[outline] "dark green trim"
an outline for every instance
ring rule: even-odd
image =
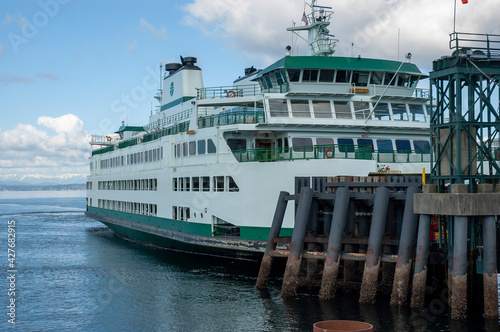
[[[114,133],[121,133],[126,131],[139,132],[144,131],[144,127],[140,126],[122,126]]]
[[[186,96],[177,99],[171,102],[161,106],[161,111],[163,111],[170,108],[185,102],[195,98],[197,97],[191,96]]]
[[[365,58],[345,57],[326,57],[304,56],[288,56],[281,59],[259,72],[257,77],[261,77],[266,74],[280,68],[289,69],[335,69],[346,70],[369,71],[373,71],[396,72],[401,64],[401,62],[397,61]],[[399,73],[417,75],[423,78],[427,76],[422,73],[415,64],[409,63],[404,63]]]

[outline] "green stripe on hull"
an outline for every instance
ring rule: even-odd
[[[88,212],[95,214],[142,224],[180,232],[182,233],[213,237],[212,236],[212,226],[209,224],[205,224],[193,222],[189,222],[151,216],[135,214],[124,212],[100,208],[94,207],[88,207]],[[268,227],[246,227],[242,226],[240,229],[240,239],[247,240],[258,240],[267,241],[268,239],[270,228]],[[285,228],[280,231],[280,236],[291,236],[294,230],[289,228]]]

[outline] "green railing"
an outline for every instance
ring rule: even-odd
[[[205,128],[217,126],[236,124],[246,124],[265,123],[265,118],[264,111],[240,111],[236,112],[224,112],[214,115],[198,118],[198,128]]]
[[[265,162],[312,159],[344,159],[375,160],[378,162],[395,163],[407,163],[430,162],[430,151],[409,151],[405,152],[383,151],[375,151],[369,146],[342,145],[335,144],[331,145],[321,145],[293,147],[263,148],[239,150],[234,150],[233,153],[236,159],[240,162]]]
[[[186,132],[189,128],[189,121],[187,121],[170,127],[158,130],[155,131],[144,135],[143,138],[143,142],[147,142],[155,140],[160,138],[164,136],[173,135],[183,132]]]
[[[126,141],[123,141],[118,144],[118,148],[120,149],[136,145],[138,144],[138,138],[133,138]]]

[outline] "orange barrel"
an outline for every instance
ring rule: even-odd
[[[343,332],[347,331],[356,332],[369,332],[373,331],[373,326],[367,323],[355,321],[341,320],[332,320],[328,321],[324,321],[318,322],[313,325],[313,332]]]

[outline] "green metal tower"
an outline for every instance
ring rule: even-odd
[[[431,96],[431,131],[434,154],[431,161],[431,180],[438,185],[438,192],[443,192],[446,184],[469,184],[469,192],[475,192],[477,183],[496,183],[500,177],[500,150],[499,146],[500,128],[500,85],[500,36],[488,34],[452,33],[450,39],[451,56],[444,56],[433,62],[433,70],[430,74]]]

